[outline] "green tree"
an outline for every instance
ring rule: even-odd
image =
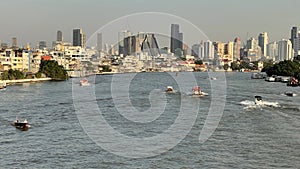
[[[273,75],[284,76],[293,76],[299,79],[300,77],[300,63],[295,61],[286,60],[275,64],[274,65],[269,67],[265,67],[264,69],[268,75],[269,76]]]
[[[239,70],[240,68],[239,64],[235,61],[231,63],[231,69],[234,70]]]
[[[59,65],[58,65],[57,61],[51,60],[42,60],[40,65],[40,69],[38,73],[42,73],[46,75],[48,77],[58,80],[65,80],[69,78],[67,73],[63,66]]]
[[[201,60],[195,60],[195,62],[193,63],[201,65],[203,64],[203,61]]]
[[[229,65],[228,64],[224,64],[223,68],[225,68],[223,69],[227,71],[229,67]]]
[[[4,71],[2,74],[1,79],[4,80],[10,80],[23,79],[25,78],[24,73],[18,70],[9,69],[8,71]]]
[[[101,71],[106,72],[111,72],[112,71],[108,65],[106,65],[102,66],[102,68],[103,70]]]
[[[263,64],[264,66],[262,70],[262,72],[266,72],[267,69],[271,68],[274,64],[270,61],[265,61]]]

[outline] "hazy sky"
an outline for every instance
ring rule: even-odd
[[[209,38],[214,41],[218,40],[226,42],[232,40],[236,37],[241,37],[243,41],[248,37],[257,37],[260,32],[268,31],[270,41],[276,41],[284,38],[288,39],[290,35],[290,30],[292,26],[300,26],[300,16],[299,12],[300,0],[179,0],[109,0],[105,1],[101,0],[1,0],[0,21],[0,41],[11,44],[13,36],[18,38],[18,45],[25,45],[27,41],[34,47],[40,40],[46,40],[48,47],[56,38],[56,34],[57,30],[61,30],[65,41],[72,42],[72,28],[83,28],[84,32],[88,38],[101,27],[113,20],[129,14],[140,12],[162,12],[167,13],[181,17],[191,22],[204,32]],[[155,26],[159,27],[162,24],[151,21]],[[169,31],[170,27],[161,29],[166,29]],[[117,31],[116,34],[111,36],[117,36]]]

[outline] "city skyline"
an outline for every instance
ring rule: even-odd
[[[24,46],[29,42],[32,46],[36,46],[40,41],[45,41],[50,45],[56,38],[57,29],[63,32],[64,41],[68,42],[72,42],[72,29],[77,28],[82,28],[85,32],[87,39],[101,27],[113,20],[129,14],[148,11],[167,13],[181,17],[189,21],[199,28],[213,41],[219,40],[224,42],[232,40],[236,37],[240,37],[245,42],[248,37],[257,37],[260,32],[268,32],[269,38],[269,42],[290,38],[290,28],[294,26],[300,26],[300,22],[297,17],[297,8],[300,4],[300,2],[295,0],[280,1],[274,0],[259,1],[255,0],[250,2],[234,0],[222,1],[183,1],[168,1],[160,2],[156,0],[149,3],[145,1],[128,1],[124,2],[119,0],[107,1],[100,1],[90,0],[88,3],[83,1],[75,0],[70,4],[68,1],[56,1],[58,0],[48,1],[29,0],[25,1],[17,0],[15,1],[7,1],[1,2],[4,7],[0,14],[0,19],[6,24],[2,24],[0,35],[1,42],[12,44],[12,37],[17,37],[19,46]],[[17,11],[15,15],[6,16],[13,11]],[[130,30],[126,24],[123,29]],[[81,12],[73,12],[73,10],[80,10]],[[279,12],[281,11],[289,11],[287,12]],[[157,22],[157,26],[161,25]],[[67,7],[72,5],[72,8]]]

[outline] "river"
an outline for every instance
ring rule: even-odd
[[[194,73],[180,72],[179,74],[171,73],[141,73],[135,74],[101,75],[87,77],[92,85],[84,87],[79,86],[79,79],[71,79],[67,81],[57,82],[27,83],[9,86],[4,90],[0,90],[0,168],[124,168],[300,168],[300,87],[288,87],[283,83],[268,82],[258,79],[251,79],[251,74],[239,72],[225,73],[221,72],[215,73],[216,80],[211,80],[208,72],[198,72]],[[224,101],[217,94],[213,99],[213,91],[225,92],[224,100],[225,105],[224,109],[220,106],[219,119],[213,122],[217,127],[204,142],[199,142],[199,136],[206,124],[210,109],[217,107],[213,102],[219,99],[220,104]],[[192,81],[184,81],[178,82],[181,77],[187,77],[192,74],[197,83],[208,96],[197,98],[190,97]],[[10,124],[17,116],[20,120],[26,118],[32,127],[27,131],[21,131]],[[269,106],[255,106],[253,102],[255,95],[261,95],[266,102],[273,103]],[[171,84],[177,92],[169,95],[163,91]],[[284,96],[285,91],[292,91],[299,95],[293,97]],[[146,142],[148,138],[155,138],[163,135],[162,140],[152,140],[153,145]],[[119,133],[129,137],[119,137],[110,133],[110,130]],[[178,130],[173,133],[164,132],[175,126]],[[92,114],[95,104],[100,114]],[[101,136],[100,138],[94,137],[93,134]],[[185,109],[181,109],[182,105],[186,105]],[[125,138],[119,141],[115,138]],[[223,74],[226,79],[221,79]],[[185,114],[181,117],[182,110]],[[127,94],[130,100],[126,99]]]

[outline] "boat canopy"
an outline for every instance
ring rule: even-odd
[[[198,86],[194,86],[192,90],[195,91],[200,91],[200,87]]]
[[[262,100],[262,97],[260,96],[255,96],[255,97],[258,101]]]

